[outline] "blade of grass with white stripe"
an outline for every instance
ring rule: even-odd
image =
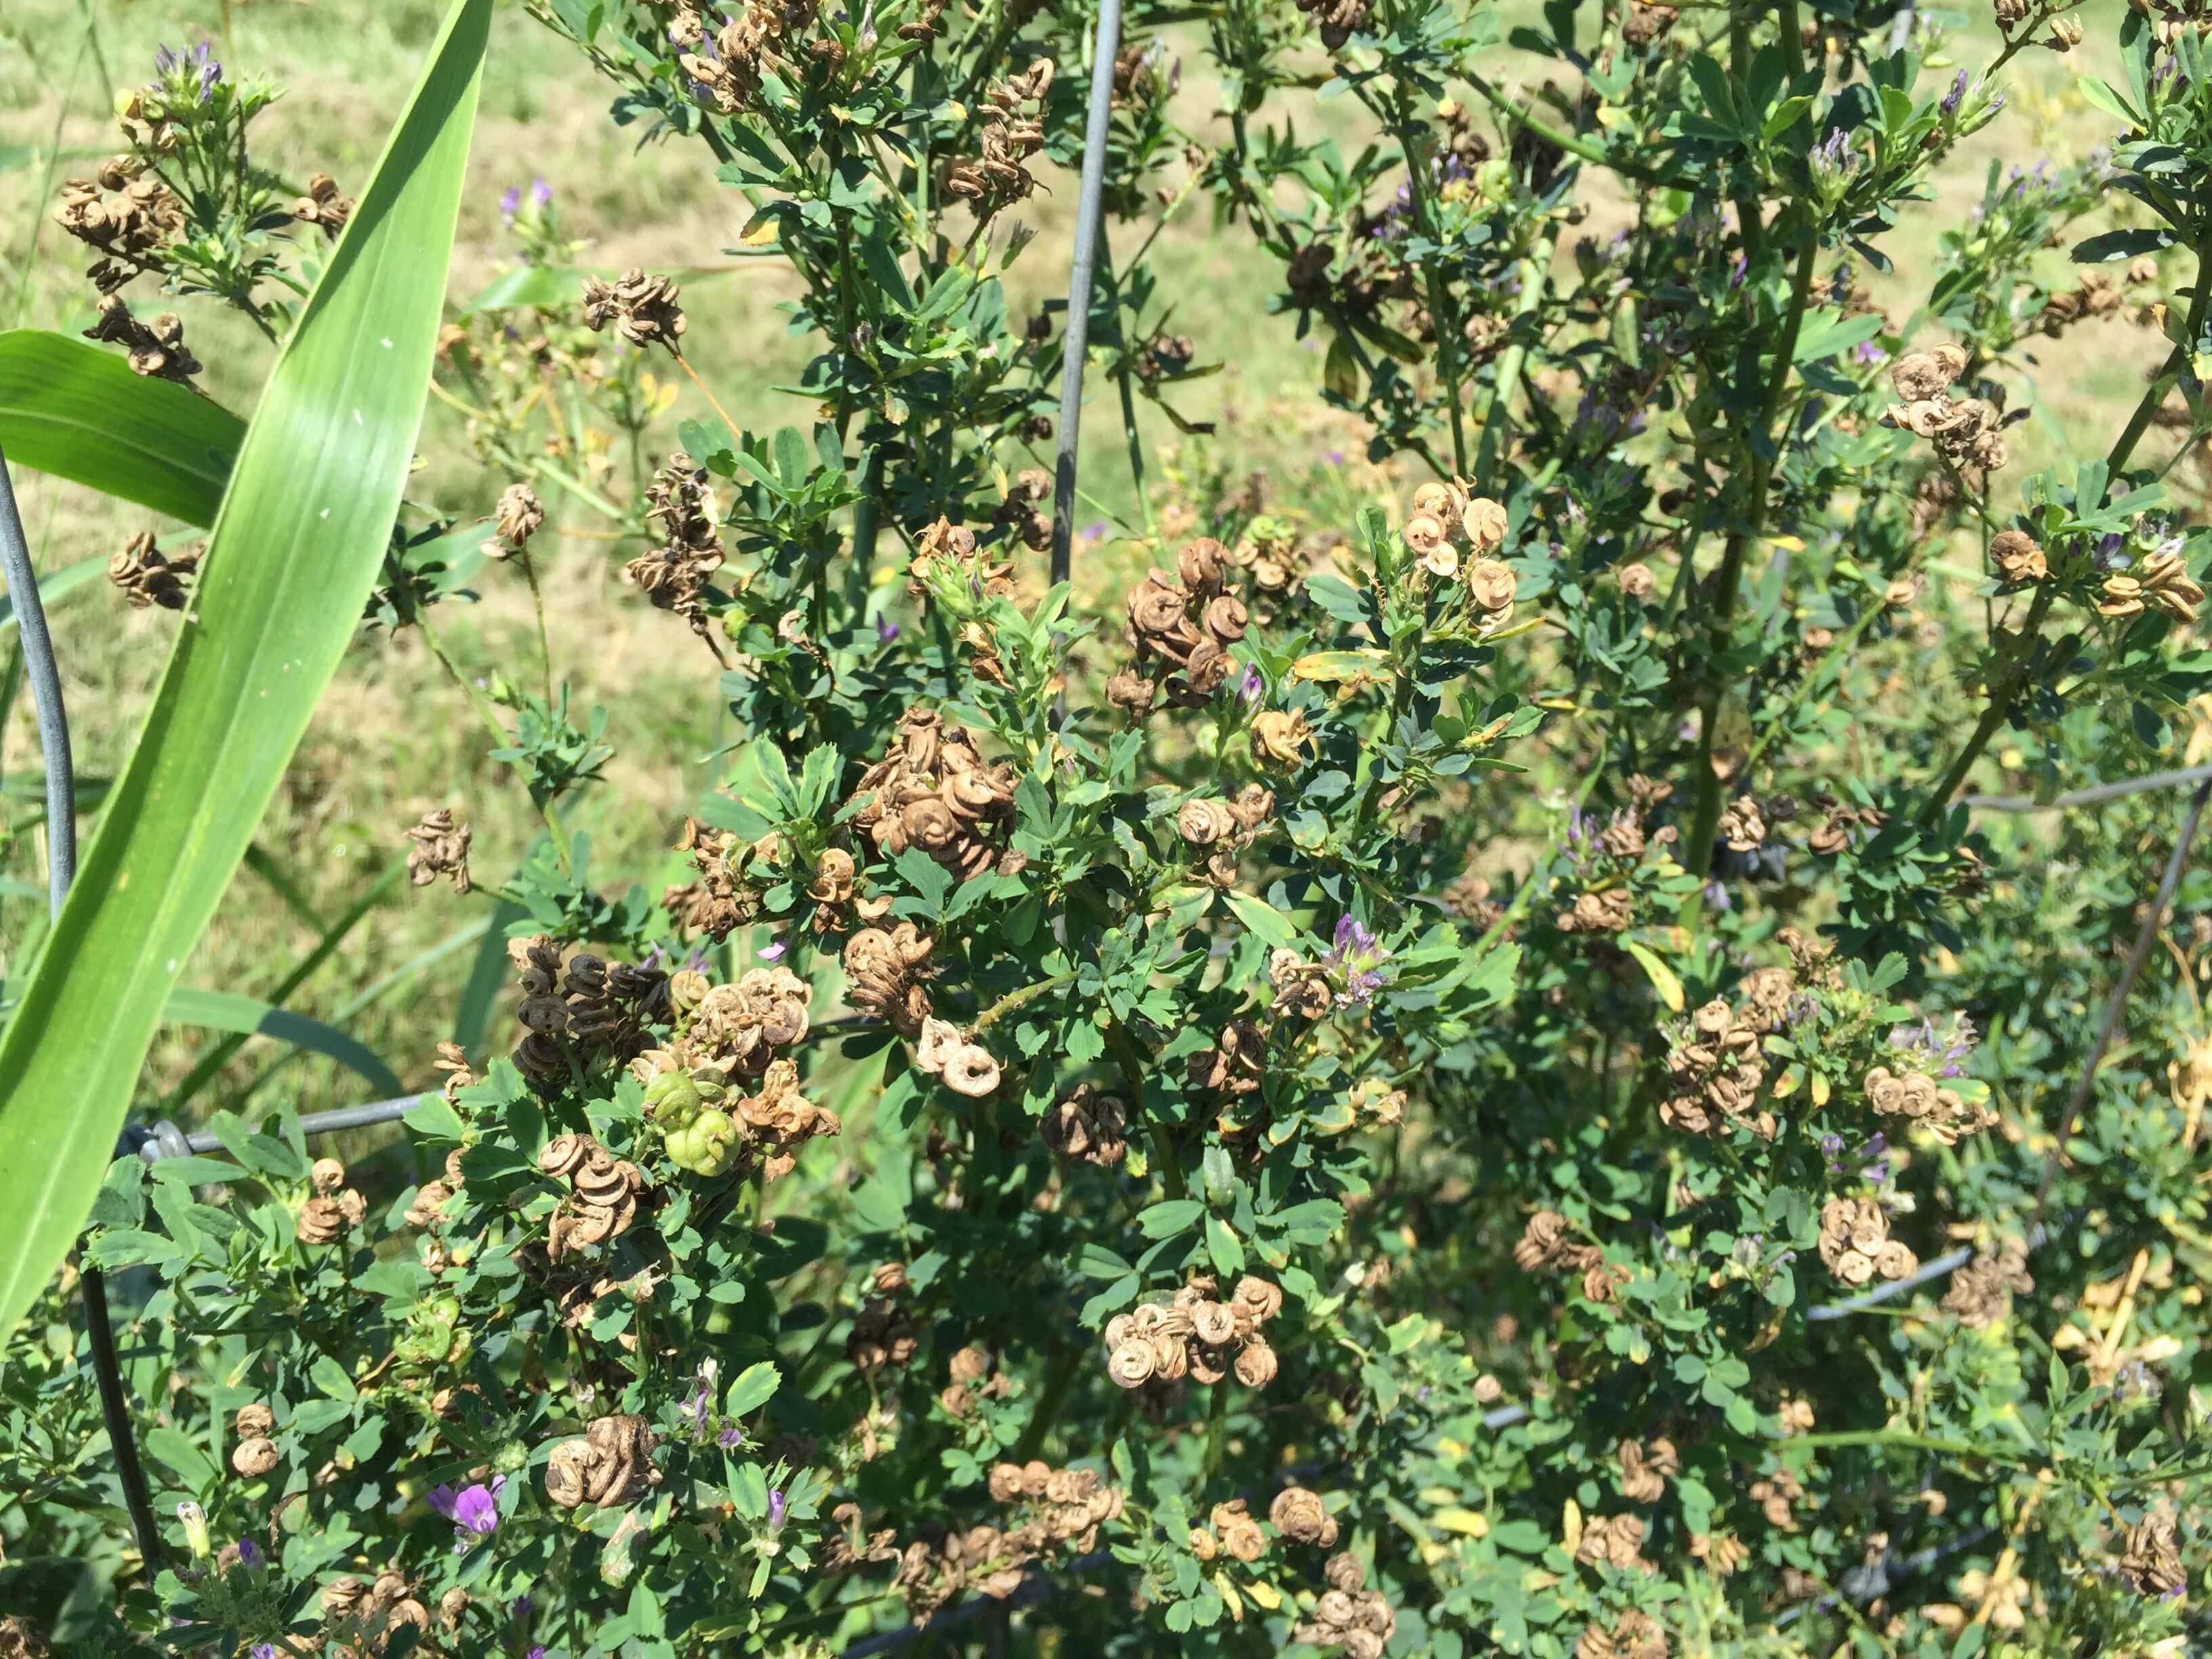
[[[233,876],[361,617],[389,538],[427,392],[482,71],[491,0],[455,0],[422,76],[272,373],[229,477],[198,588],[130,763],[111,792],[64,909],[23,982],[18,1009],[0,1038],[0,1138],[18,1176],[0,1213],[0,1343],[4,1343],[75,1238],[100,1183],[166,1001]]]

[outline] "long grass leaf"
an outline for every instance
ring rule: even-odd
[[[187,386],[135,374],[120,355],[51,331],[18,329],[0,332],[0,445],[13,463],[65,478],[198,526],[212,524],[247,428],[235,415]]]
[[[257,999],[197,988],[179,988],[170,994],[162,1015],[169,1022],[234,1034],[240,1042],[254,1035],[267,1036],[301,1050],[321,1054],[352,1069],[383,1097],[396,1097],[403,1091],[399,1079],[379,1056],[361,1042],[324,1023]]]
[[[69,1248],[90,1207],[166,1002],[222,897],[359,622],[389,541],[427,392],[488,34],[491,0],[456,0],[418,84],[270,375],[222,499],[191,618],[180,629],[135,750],[109,800],[63,910],[24,981],[20,1006],[0,1038],[0,1137],[18,1176],[0,1217],[0,1340],[10,1334]]]

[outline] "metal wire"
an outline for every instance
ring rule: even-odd
[[[2158,773],[2063,793],[2045,802],[2028,796],[1967,795],[1964,803],[1972,808],[2015,813],[2055,811],[2095,804],[2142,792],[2197,783],[2212,778],[2212,764]]]
[[[36,715],[45,777],[50,910],[58,918],[76,871],[76,810],[73,764],[65,708],[53,649],[4,453],[0,451],[0,566],[17,619],[20,644]],[[103,1273],[97,1267],[82,1267],[80,1274],[91,1357],[105,1426],[115,1456],[125,1506],[143,1560],[150,1570],[158,1559],[160,1541],[124,1395]]]
[[[1102,0],[1093,41],[1093,60],[1074,251],[1071,270],[1065,329],[1050,564],[1051,580],[1056,584],[1070,580],[1079,431],[1091,301],[1103,202],[1103,177],[1121,19],[1121,0]]]

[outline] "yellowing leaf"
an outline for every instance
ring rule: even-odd
[[[1269,1611],[1278,1610],[1282,1606],[1282,1596],[1273,1585],[1264,1581],[1255,1580],[1246,1587],[1246,1592],[1255,1603]]]
[[[1831,1086],[1826,1076],[1815,1071],[1811,1079],[1810,1095],[1813,1103],[1817,1108],[1825,1107],[1830,1098]]]
[[[1384,652],[1376,648],[1316,652],[1297,659],[1291,671],[1292,678],[1321,683],[1363,680],[1376,678],[1386,659]]]
[[[1562,1519],[1562,1543],[1567,1553],[1571,1556],[1578,1548],[1583,1528],[1582,1513],[1577,1504],[1572,1498],[1565,1501]]]
[[[1222,1598],[1233,1621],[1241,1623],[1244,1613],[1242,1601],[1234,1584],[1224,1570],[1217,1570],[1213,1581],[1216,1588]]]
[[[1480,1514],[1461,1507],[1454,1506],[1435,1511],[1431,1517],[1432,1523],[1449,1531],[1477,1539],[1486,1536],[1490,1528],[1486,1517]]]
[[[1683,1010],[1686,1000],[1684,988],[1676,975],[1651,951],[1640,944],[1631,942],[1626,945],[1627,951],[1644,970],[1661,1001],[1672,1012],[1679,1013]]]

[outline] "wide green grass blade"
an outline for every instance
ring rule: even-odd
[[[171,992],[162,1016],[168,1022],[232,1033],[239,1042],[256,1034],[335,1060],[359,1074],[384,1097],[393,1097],[404,1092],[400,1080],[375,1053],[356,1039],[321,1022],[257,999],[196,988],[180,988]]]
[[[114,787],[64,908],[23,983],[20,1007],[0,1037],[0,1141],[17,1176],[0,1214],[0,1341],[6,1339],[60,1262],[88,1211],[169,995],[235,871],[361,617],[386,547],[427,392],[490,15],[490,0],[456,0],[427,69],[267,384],[226,490],[196,594],[127,768]]]
[[[212,524],[247,428],[238,416],[189,387],[132,373],[121,354],[41,329],[0,331],[0,446],[13,464],[61,477],[201,526]]]

